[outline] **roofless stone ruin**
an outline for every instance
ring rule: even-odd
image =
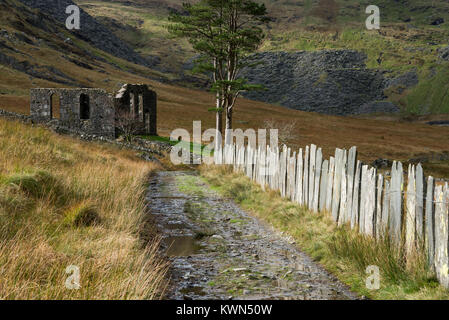
[[[31,95],[30,114],[33,121],[39,123],[47,123],[54,124],[73,132],[102,136],[109,138],[115,138],[118,134],[117,122],[122,117],[129,117],[140,124],[141,131],[137,134],[157,135],[157,95],[155,91],[149,89],[147,85],[139,84],[125,84],[114,96],[102,89],[88,88],[41,88],[31,89]]]

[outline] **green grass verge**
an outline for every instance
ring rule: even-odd
[[[145,139],[151,141],[155,141],[167,143],[171,145],[172,146],[178,145],[179,144],[181,148],[185,148],[190,150],[193,154],[201,155],[205,150],[206,152],[206,145],[198,144],[199,143],[180,141],[174,141],[169,139],[171,138],[168,137],[156,136],[142,135],[144,136],[139,136],[143,139]],[[213,149],[210,154],[213,155]]]

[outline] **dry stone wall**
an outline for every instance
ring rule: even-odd
[[[100,89],[91,89],[87,88],[79,89],[69,89],[47,88],[45,89],[31,89],[31,98],[30,115],[32,120],[37,123],[48,122],[54,122],[61,126],[66,128],[71,131],[78,131],[89,134],[105,136],[111,138],[115,138],[115,119],[114,102],[112,96],[105,91]],[[57,113],[55,109],[58,106],[53,103],[55,99],[59,99],[59,118],[54,117]],[[82,114],[83,108],[85,114],[83,118]],[[85,107],[82,108],[83,102]]]

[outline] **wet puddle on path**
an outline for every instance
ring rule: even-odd
[[[148,191],[147,200],[150,211],[154,216],[163,238],[161,246],[171,263],[170,275],[171,285],[167,299],[328,299],[337,300],[358,298],[342,284],[298,249],[285,238],[272,229],[267,227],[241,209],[231,200],[222,198],[208,188],[202,180],[194,172],[159,172],[153,177]]]
[[[185,256],[189,256],[194,254],[198,252],[201,248],[197,241],[191,236],[178,236],[176,237],[170,236],[163,239],[163,245],[167,248],[166,255],[170,257]]]

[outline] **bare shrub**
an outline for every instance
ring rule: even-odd
[[[119,134],[123,137],[126,142],[133,142],[134,136],[144,131],[145,127],[145,124],[137,118],[136,119],[135,115],[131,112],[123,110],[117,112],[116,117],[116,127],[119,131]]]
[[[295,129],[297,125],[297,121],[295,120],[287,121],[283,121],[271,119],[264,121],[264,128],[268,131],[271,129],[276,129],[278,130],[278,134],[279,144],[284,145],[282,144],[288,145],[290,141],[294,140],[298,137],[297,132],[296,134]]]

